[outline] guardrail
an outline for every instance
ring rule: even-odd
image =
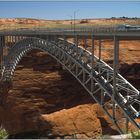
[[[140,30],[134,29],[120,29],[116,26],[99,26],[87,27],[89,26],[85,27],[85,26],[83,27],[76,27],[75,29],[67,28],[22,28],[14,29],[8,30],[10,29],[5,30],[1,30],[0,33],[15,32],[36,32],[40,33],[51,32],[65,32],[69,33],[67,32],[71,33],[74,32],[72,33],[81,32],[96,33],[111,33],[126,32],[139,32],[140,34]]]

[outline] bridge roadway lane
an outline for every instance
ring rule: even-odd
[[[35,28],[31,28],[33,29],[25,29],[9,30],[4,30],[0,31],[0,35],[4,35],[8,36],[12,35],[13,36],[43,36],[47,35],[52,36],[56,35],[57,36],[62,36],[64,35],[68,37],[72,37],[76,35],[78,36],[78,38],[85,36],[87,36],[89,39],[93,35],[95,39],[114,39],[114,35],[115,36],[120,40],[140,40],[140,30],[122,30],[104,28],[106,29],[100,29],[86,28],[76,28],[75,30],[71,30],[67,28],[61,28],[57,29],[59,28],[54,29],[46,28],[42,29]]]

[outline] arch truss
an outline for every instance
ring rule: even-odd
[[[130,83],[119,74],[114,72],[114,70],[107,64],[96,56],[91,53],[85,49],[77,46],[78,45],[69,42],[64,39],[56,38],[54,40],[50,39],[44,39],[33,37],[29,37],[23,39],[15,44],[10,50],[4,61],[1,73],[1,83],[10,83],[14,74],[14,72],[18,63],[22,58],[25,54],[33,49],[38,49],[46,52],[55,59],[67,69],[78,81],[87,91],[91,96],[101,107],[108,116],[112,121],[117,128],[120,133],[123,133],[124,127],[123,129],[122,125],[126,120],[125,127],[128,128],[128,122],[132,124],[137,128],[140,129],[140,125],[137,121],[140,116],[140,109],[139,111],[140,103],[140,94],[138,90],[133,87]],[[92,44],[92,50],[94,47],[94,41]],[[115,74],[115,79],[113,78]],[[113,84],[115,80],[115,85]]]

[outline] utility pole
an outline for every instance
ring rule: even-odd
[[[75,12],[74,10],[74,37],[75,35],[75,25],[76,13],[80,10],[76,10]]]
[[[71,32],[72,30],[72,16],[69,17],[71,17],[70,21],[71,27]]]

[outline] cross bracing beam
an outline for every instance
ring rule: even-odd
[[[136,89],[118,73],[115,78],[119,79],[119,84],[116,84],[117,93],[113,100],[114,105],[110,107],[114,110],[116,115],[113,115],[108,109],[108,107],[113,96],[113,90],[114,92],[113,86],[114,70],[108,65],[103,61],[94,55],[93,56],[94,50],[94,36],[91,36],[93,42],[92,45],[92,53],[86,50],[81,47],[74,44],[65,40],[61,39],[56,39],[46,40],[38,38],[26,38],[16,43],[11,49],[9,53],[6,58],[2,72],[1,82],[6,82],[11,81],[15,70],[16,66],[20,60],[25,54],[33,49],[38,49],[46,52],[54,58],[60,63],[75,77],[88,92],[101,107],[104,111],[110,118],[118,129],[121,134],[122,132],[122,128],[119,123],[120,123],[120,119],[119,117],[118,119],[116,106],[121,109],[124,114],[124,117],[128,119],[133,125],[139,129],[140,129],[140,124],[139,126],[138,122],[134,119],[139,117],[139,110],[136,109],[134,103],[138,105],[139,105],[139,101],[138,103],[140,92]],[[122,88],[121,84],[125,84],[128,85],[124,88]]]
[[[99,67],[100,65],[102,68],[106,68],[107,70],[106,74],[107,72],[107,80],[104,80],[109,83],[110,83],[111,80],[113,84],[113,73],[114,73],[113,69],[108,66],[102,61],[101,62],[103,62],[101,66],[101,64],[100,62],[98,66]],[[121,79],[123,82],[128,83],[125,79],[124,81],[124,79],[119,73],[116,77],[117,79]],[[128,87],[131,88],[133,88],[135,91],[136,94],[139,99],[139,92],[137,89],[136,91],[132,85],[130,86],[127,87],[127,91],[128,91]],[[136,114],[135,115],[139,112],[136,113],[135,109],[131,107],[130,107]],[[120,95],[122,94],[119,93],[120,96],[123,100],[124,97]],[[121,90],[123,89],[119,88],[118,87],[119,87],[117,84],[117,86],[118,90],[120,89]],[[97,59],[98,61],[98,59],[99,58],[95,57],[97,62],[98,63]],[[110,79],[109,81],[109,77],[110,75]],[[100,72],[101,75],[100,76],[103,74],[101,73]],[[123,94],[125,95],[124,92]],[[130,85],[130,83],[128,84]],[[132,93],[134,93],[133,91]],[[115,103],[114,105],[116,105]],[[97,68],[97,65],[96,66]],[[105,73],[105,70],[104,71]]]

